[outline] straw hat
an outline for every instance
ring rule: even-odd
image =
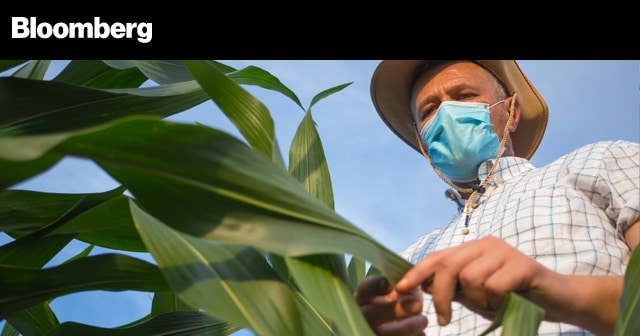
[[[416,60],[386,60],[379,63],[373,74],[370,87],[373,104],[382,119],[397,136],[416,150],[420,152],[413,124],[413,119],[410,104],[410,99],[416,71],[424,65],[426,61]],[[511,134],[515,155],[530,159],[539,145],[544,134],[548,118],[548,106],[535,87],[531,84],[518,65],[515,60],[478,60],[474,62],[481,65],[498,78],[505,88],[508,94],[517,93],[517,99],[521,107],[520,119],[516,131]]]

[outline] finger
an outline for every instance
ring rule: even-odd
[[[415,287],[419,287],[424,283],[430,284],[435,272],[435,267],[433,266],[438,260],[439,252],[434,252],[423,259],[406,272],[402,278],[395,284],[395,290],[401,293],[407,293],[412,291]]]
[[[393,288],[389,282],[385,277],[381,277],[377,276],[375,277],[371,276],[364,279],[358,286],[354,294],[355,299],[359,306],[360,305],[370,303],[375,297],[382,296],[390,294]]]
[[[461,269],[467,264],[473,261],[482,248],[478,241],[471,241],[458,246],[431,253],[421,260],[408,271],[404,275],[396,285],[395,287],[397,291],[402,292],[410,291],[413,288],[421,285],[426,286],[430,285],[433,281],[436,273],[444,269],[449,269],[457,271]]]
[[[482,245],[472,242],[470,242],[459,246],[432,253],[419,262],[402,277],[395,288],[399,292],[406,290],[405,286],[422,284],[423,289],[432,296],[433,304],[438,316],[438,324],[443,325],[448,324],[451,318],[451,303],[458,289],[458,274],[464,267],[475,260],[482,249]]]
[[[372,328],[377,335],[384,336],[399,336],[404,335],[421,336],[425,336],[424,329],[428,326],[428,321],[427,317],[421,314],[418,314],[397,322],[380,325],[374,328]]]
[[[370,325],[379,325],[391,322],[402,320],[412,316],[422,314],[423,301],[422,298],[406,297],[401,297],[397,300],[362,305],[360,308],[362,313],[369,324]]]
[[[521,255],[522,257],[507,260],[501,267],[489,276],[485,282],[485,287],[487,291],[489,305],[496,309],[500,308],[504,300],[509,292],[514,291],[527,290],[532,288],[532,282],[538,273],[544,270],[539,264],[527,256]]]
[[[470,308],[482,313],[487,311],[495,313],[499,310],[508,292],[530,288],[536,273],[543,268],[529,257],[519,252],[508,244],[495,244],[494,249],[484,250],[482,262],[471,263],[460,273],[459,278],[463,288],[464,298],[461,302]]]
[[[438,325],[445,325],[449,323],[451,319],[451,303],[456,293],[457,281],[457,272],[445,269],[437,273],[433,280],[432,284],[427,289],[432,297],[432,301],[438,317]]]
[[[454,299],[461,302],[471,309],[478,312],[495,312],[492,302],[490,297],[494,295],[495,288],[488,287],[487,282],[492,276],[496,272],[504,265],[503,255],[486,253],[478,257],[483,258],[481,262],[470,263],[459,272],[458,277],[460,288]]]

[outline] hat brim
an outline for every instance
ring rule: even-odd
[[[386,60],[379,63],[372,76],[370,89],[372,101],[378,113],[387,126],[402,140],[417,151],[420,152],[413,123],[410,100],[415,73],[426,62],[423,60]],[[476,62],[493,74],[504,86],[510,96],[517,92],[517,99],[521,110],[519,123],[515,132],[511,133],[511,137],[515,154],[517,156],[530,159],[538,148],[544,134],[548,119],[548,106],[537,90],[529,81],[515,60],[477,60]]]

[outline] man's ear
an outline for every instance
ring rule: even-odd
[[[509,126],[509,132],[513,133],[517,129],[519,122],[520,115],[520,111],[521,111],[519,102],[517,99],[517,95],[514,94],[506,99],[504,103],[507,107],[507,108],[508,113],[511,113],[511,109],[513,108],[513,117],[510,125]]]

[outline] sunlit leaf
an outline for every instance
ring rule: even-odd
[[[30,79],[41,80],[43,79],[51,63],[51,60],[38,60],[36,61],[31,61],[25,64],[13,73],[12,76],[15,77]]]
[[[397,279],[411,266],[408,262],[378,243],[307,192],[297,180],[266,158],[228,134],[202,126],[176,124],[153,120],[128,120],[97,131],[79,135],[58,146],[56,150],[94,160],[125,186],[147,210],[164,223],[195,236],[253,246],[280,254],[292,256],[323,253],[349,253],[360,256],[380,266],[392,279]],[[132,132],[136,134],[135,138],[126,136]]]
[[[363,335],[370,332],[369,328],[353,298],[346,269],[345,258],[343,254],[321,254],[294,258],[290,257],[285,259],[289,272],[293,277],[297,286],[320,314],[334,324],[341,334]],[[290,150],[289,161],[289,173],[300,181],[308,192],[333,209],[334,203],[331,180],[322,144],[309,110],[305,115],[294,136]]]
[[[192,74],[213,101],[237,128],[251,146],[268,157],[277,164],[284,165],[275,135],[274,123],[268,110],[261,102],[220,71],[211,62],[203,61],[188,61],[184,63]]]
[[[173,291],[167,291],[165,292],[158,292],[154,293],[151,309],[151,314],[154,315],[171,312],[178,311],[193,310],[195,309],[184,303],[175,295]]]
[[[365,278],[366,274],[366,261],[360,258],[355,257],[351,257],[348,264],[347,268],[349,277],[351,290],[354,292],[360,282]]]
[[[539,326],[544,317],[544,310],[540,307],[532,302],[523,298],[515,292],[510,292],[507,296],[491,325],[480,335],[483,336],[491,332],[502,326],[502,335],[507,336],[513,335],[526,336],[533,336],[537,335]]]
[[[640,248],[636,247],[633,251],[625,273],[623,290],[619,302],[619,312],[615,328],[615,336],[632,336],[640,334],[640,319],[637,317],[640,316]]]
[[[9,323],[5,323],[3,327],[2,331],[0,334],[0,336],[18,336],[21,334]]]
[[[310,300],[320,313],[335,324],[341,332],[337,334],[354,335],[373,335],[353,298],[351,288],[340,275],[347,269],[343,266],[339,270],[331,269],[326,265],[334,265],[335,255],[317,255],[297,258],[286,258],[287,264],[303,294]]]
[[[0,60],[0,72],[3,72],[12,68],[13,68],[30,61],[24,60]]]
[[[313,98],[309,108],[313,107],[313,106],[321,100],[333,94],[338,92],[351,85],[354,82],[349,82],[351,83],[347,83],[339,85],[323,91],[315,96]]]
[[[127,188],[146,209],[166,224],[196,236],[238,244],[246,244],[283,255],[294,256],[323,253],[348,253],[359,256],[380,267],[392,281],[399,279],[410,266],[408,262],[341,217],[306,191],[299,182],[280,167],[229,134],[202,126],[177,124],[153,119],[129,119],[94,129],[66,134],[67,138],[48,143],[54,152],[93,159]],[[44,154],[41,141],[34,145],[28,141],[33,137],[12,137],[12,143],[27,148],[35,147],[32,154]],[[0,137],[0,149],[5,139]]]
[[[266,89],[281,93],[282,94],[290,99],[303,110],[304,109],[299,99],[294,92],[282,83],[279,79],[263,69],[253,66],[248,66],[248,67],[229,73],[228,76],[239,84],[250,85],[256,85]]]
[[[260,335],[299,335],[302,329],[301,322],[298,318],[293,295],[288,285],[280,279],[267,263],[263,255],[250,247],[212,242],[185,235],[166,226],[147,214],[132,203],[132,215],[144,241],[173,290],[181,301],[214,317],[229,321],[237,325],[250,328]]]
[[[141,95],[126,93],[115,93],[73,85],[61,82],[32,80],[7,77],[0,77],[0,114],[0,134],[5,135],[16,134],[16,130],[30,134],[68,131],[97,125],[120,118],[133,115],[145,115],[156,116],[164,118],[195,106],[207,100],[206,94],[195,85],[181,91],[169,90],[164,90],[161,96]],[[153,92],[161,89],[155,88],[135,89],[143,92]],[[180,84],[184,86],[189,84]]]
[[[300,181],[308,192],[316,197],[332,209],[334,208],[334,202],[332,184],[329,170],[321,140],[315,126],[311,113],[307,112],[298,128],[293,138],[289,153],[289,170],[290,174]]]

